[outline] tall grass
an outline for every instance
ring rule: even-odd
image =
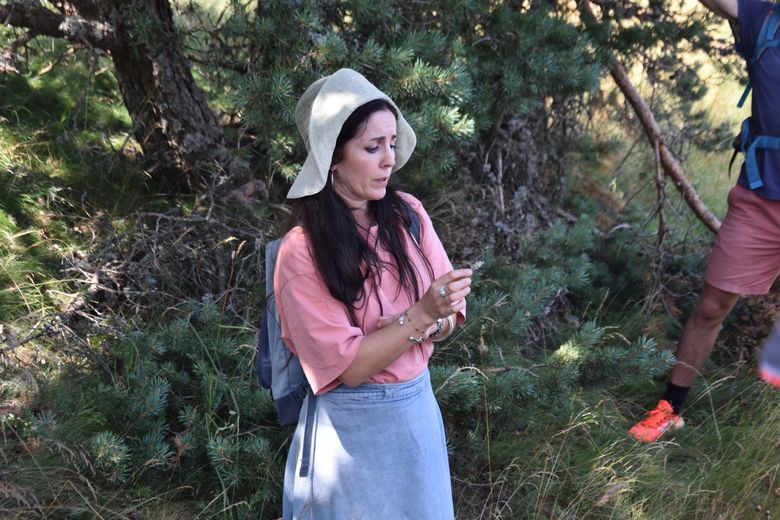
[[[656,444],[639,444],[627,437],[625,433],[638,406],[630,405],[631,396],[616,389],[577,395],[568,405],[569,418],[566,422],[548,424],[541,430],[525,436],[520,454],[507,463],[491,484],[491,493],[497,505],[460,518],[499,519],[600,518],[641,520],[660,519],[731,519],[754,518],[757,512],[776,511],[779,505],[780,435],[780,394],[744,371],[725,372],[721,370],[707,377],[702,389],[694,397],[686,428]]]
[[[527,451],[511,461],[496,480],[492,492],[501,506],[493,511],[483,511],[479,518],[518,518],[703,519],[769,518],[780,506],[780,450],[780,394],[757,379],[750,357],[746,365],[733,363],[729,356],[717,355],[706,366],[697,381],[686,412],[686,427],[656,444],[639,444],[628,438],[625,431],[659,397],[664,383],[660,380],[580,394],[569,403],[569,421],[556,423],[526,438]],[[654,162],[643,134],[635,142],[627,140],[612,153],[611,159],[591,166],[590,173],[604,182],[618,200],[628,201],[628,208],[648,215],[655,201]],[[719,218],[725,214],[727,191],[734,185],[742,157],[738,157],[730,177],[726,174],[732,150],[730,137],[710,151],[694,147],[689,152],[683,167],[706,204]],[[696,108],[707,111],[711,124],[727,124],[737,132],[746,113],[735,106],[743,87],[736,79],[713,79],[713,87]],[[685,205],[673,200],[667,211],[667,224],[674,229],[690,229],[678,236],[681,241],[693,239],[701,244],[688,250],[705,260],[712,237],[697,224]],[[733,349],[732,335],[722,334],[716,349]],[[650,240],[657,229],[650,220],[641,235]],[[623,316],[631,320],[654,320],[653,316]],[[671,198],[677,196],[672,187],[666,186]],[[673,326],[669,338],[676,339]],[[680,314],[680,326],[686,315]]]
[[[696,104],[696,109],[705,111],[709,122],[713,125],[725,125],[734,131],[717,143],[717,149],[711,151],[693,147],[686,162],[687,171],[699,194],[714,213],[722,218],[726,210],[726,196],[729,189],[735,184],[743,156],[738,154],[730,173],[728,166],[733,151],[732,144],[733,137],[739,132],[742,120],[750,115],[750,97],[742,109],[737,108],[737,103],[742,93],[744,86],[737,78],[720,78],[713,72],[711,78],[712,85],[704,98]]]
[[[0,466],[0,518],[129,518],[138,507],[117,502],[118,493],[100,491],[87,472],[62,463],[85,461],[82,448],[62,443],[51,446],[53,451],[42,450],[34,425],[52,418],[40,409],[41,389],[79,349],[95,349],[102,339],[96,334],[81,343],[63,338],[59,315],[70,310],[88,280],[65,269],[88,254],[93,244],[101,238],[101,220],[128,213],[145,195],[142,171],[132,163],[133,142],[122,151],[131,124],[104,58],[97,61],[91,75],[78,56],[69,55],[66,44],[40,37],[30,43],[28,55],[32,72],[24,76],[4,75],[0,78]],[[63,58],[48,74],[37,51],[42,46]],[[84,363],[84,356],[76,356],[77,363]]]

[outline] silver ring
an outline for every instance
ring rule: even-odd
[[[445,298],[447,296],[447,292],[444,286],[441,286],[439,289],[439,295],[443,298]]]

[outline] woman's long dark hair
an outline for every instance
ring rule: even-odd
[[[410,215],[412,210],[405,201],[400,198],[393,187],[388,186],[385,197],[379,200],[368,202],[368,214],[378,225],[378,244],[389,252],[394,262],[394,266],[383,266],[380,258],[360,232],[351,210],[333,188],[331,175],[329,174],[325,187],[317,194],[298,199],[294,205],[289,227],[300,224],[306,230],[317,267],[331,295],[347,307],[353,324],[358,324],[355,304],[365,296],[364,285],[367,279],[378,276],[383,272],[383,267],[392,275],[397,276],[399,284],[414,302],[420,299],[423,289],[419,273],[407,256],[404,249],[403,233],[408,233],[411,222]],[[356,109],[345,122],[338,137],[333,155],[337,163],[341,158],[343,145],[363,130],[370,115],[381,110],[389,110],[397,117],[397,111],[386,100],[374,100]],[[434,278],[432,269],[425,256],[421,254],[430,278]]]

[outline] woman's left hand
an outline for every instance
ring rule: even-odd
[[[438,318],[444,318],[449,315],[454,314],[464,309],[466,305],[466,297],[471,291],[471,283],[472,269],[458,269],[446,273],[435,280],[420,300],[412,307],[419,307],[418,311],[423,313],[423,321],[429,323],[433,322]]]

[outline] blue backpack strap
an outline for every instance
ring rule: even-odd
[[[760,188],[763,184],[760,175],[756,157],[756,149],[761,148],[780,150],[780,137],[776,137],[765,135],[759,135],[754,137],[747,150],[745,157],[745,166],[748,182],[751,189],[755,189]]]
[[[769,9],[766,16],[763,24],[758,36],[753,56],[751,59],[751,65],[755,64],[760,58],[766,48],[776,47],[780,41],[774,38],[780,22],[780,6],[776,6]]]
[[[309,388],[308,393],[308,398],[302,449],[301,464],[299,474],[300,477],[307,477],[311,463],[312,441],[315,415],[317,404],[317,396]]]
[[[752,81],[750,77],[752,73],[752,68],[755,64],[759,60],[765,49],[780,46],[780,39],[774,38],[780,23],[780,6],[770,8],[765,18],[756,41],[753,56],[749,59],[748,67],[749,79],[736,107],[742,108],[752,87]]]
[[[750,78],[751,77],[748,77],[748,81],[744,90],[738,102],[737,106],[738,108],[742,108],[752,88],[752,82]]]
[[[407,218],[409,222],[408,229],[415,242],[419,245],[421,234],[421,226],[418,214],[412,209],[410,205],[403,200],[401,200],[401,211]]]
[[[780,149],[780,137],[764,135],[756,135],[752,132],[751,125],[751,118],[747,118],[743,121],[738,143],[735,143],[735,150],[729,165],[729,172],[733,163],[736,153],[741,152],[745,153],[745,168],[747,179],[750,189],[756,189],[763,186],[763,182],[761,178],[757,162],[756,151],[761,148],[768,149]]]
[[[271,389],[272,366],[270,358],[269,331],[268,332],[269,323],[268,310],[266,309],[263,313],[259,335],[258,344],[258,350],[256,362],[256,372],[258,380],[262,387],[267,389]]]
[[[409,227],[409,231],[415,240],[419,245],[420,237],[420,224],[418,215],[412,210],[410,210],[411,215],[410,216],[411,223]]]
[[[741,130],[738,135],[733,144],[734,151],[730,160],[728,171],[730,177],[731,170],[736,157],[739,152],[746,153],[750,139],[750,118],[746,118],[742,123]]]

